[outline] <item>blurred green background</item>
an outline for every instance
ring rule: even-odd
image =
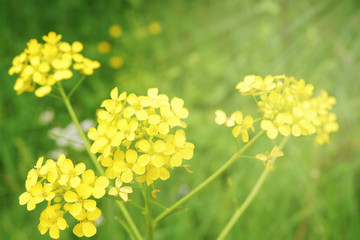
[[[54,127],[65,128],[71,121],[62,102],[49,97],[37,99],[32,92],[17,96],[13,88],[16,77],[7,75],[12,59],[25,49],[28,39],[39,39],[50,31],[60,33],[67,42],[80,41],[86,46],[82,54],[103,64],[92,76],[88,77],[71,99],[80,119],[95,119],[95,111],[115,85],[121,90],[143,95],[149,87],[158,87],[162,93],[183,98],[189,111],[187,138],[196,145],[194,158],[190,162],[193,175],[182,169],[173,170],[171,180],[155,184],[161,191],[156,199],[167,207],[192,189],[213,172],[237,149],[229,130],[214,123],[214,111],[220,108],[230,113],[238,109],[247,113],[254,112],[255,105],[251,98],[241,96],[235,89],[236,84],[246,75],[286,74],[313,84],[318,94],[323,88],[338,99],[335,108],[340,126],[339,132],[331,135],[331,145],[315,146],[313,137],[291,138],[284,151],[286,156],[279,159],[261,191],[231,232],[227,239],[360,239],[360,97],[358,93],[360,89],[360,2],[356,0],[297,1],[293,0],[156,1],[134,0],[121,1],[67,0],[47,1],[1,0],[0,17],[0,76],[2,86],[0,90],[0,227],[1,239],[49,239],[48,234],[41,236],[37,229],[38,219],[44,203],[31,213],[18,204],[18,196],[25,190],[24,183],[28,170],[33,167],[38,157],[43,155],[49,157],[57,145],[48,133]],[[156,239],[214,239],[229,219],[237,205],[243,201],[264,168],[261,162],[253,159],[240,159],[226,173],[184,205],[187,210],[168,216],[156,229]],[[105,217],[93,239],[128,239],[125,232],[113,218],[118,212],[111,200],[102,200],[100,204]],[[274,144],[264,138],[247,153],[251,155],[270,150]],[[86,154],[66,147],[69,157],[77,162],[86,158]],[[111,68],[108,63],[111,56],[121,56],[124,65],[118,69]],[[119,39],[109,36],[109,26],[119,24],[123,31]],[[56,118],[45,125],[38,119],[46,111],[54,112]],[[111,49],[109,53],[101,54],[96,47],[101,40],[109,42]],[[70,228],[61,233],[61,239],[76,239],[71,230],[75,223],[69,222]],[[153,22],[160,24],[162,30],[157,34],[151,34],[148,26]],[[130,209],[143,232],[145,226],[140,213]],[[68,90],[74,84],[75,78],[64,83]],[[161,209],[156,208],[155,213],[160,213]]]

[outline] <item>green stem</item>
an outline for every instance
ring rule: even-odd
[[[137,228],[130,215],[126,209],[123,203],[122,202],[118,200],[116,202],[123,214],[125,219],[127,222],[136,240],[142,240],[142,237]]]
[[[154,228],[152,222],[152,214],[150,194],[149,188],[150,187],[145,184],[144,185],[144,196],[145,206],[145,210],[144,215],[145,213],[146,229],[146,239],[149,240],[153,240],[154,238]]]
[[[86,150],[97,170],[100,175],[105,176],[105,173],[103,169],[97,161],[96,157],[90,150],[90,143],[88,139],[82,129],[81,129],[79,121],[71,104],[69,99],[66,94],[61,84],[58,81],[58,85],[59,91],[62,97],[70,116],[77,129],[79,134],[84,142],[84,146]],[[116,202],[125,218],[133,233],[137,240],[143,239],[142,238],[130,215],[122,202],[118,201],[116,201]]]
[[[244,211],[252,201],[257,194],[261,187],[269,172],[270,171],[265,168],[260,177],[258,180],[250,193],[240,207],[236,210],[234,214],[230,220],[222,231],[217,239],[220,240],[220,239],[224,239],[228,233],[242,214]]]
[[[129,235],[131,239],[132,240],[136,240],[136,238],[134,236],[132,231],[130,231],[130,227],[122,220],[116,216],[113,218],[118,221],[123,227],[125,230]]]
[[[62,97],[70,116],[77,129],[79,134],[83,141],[84,146],[93,163],[97,170],[100,175],[105,175],[104,171],[98,163],[96,157],[90,150],[90,142],[81,128],[79,121],[71,104],[69,99],[66,94],[61,84],[62,83],[58,83],[59,91]]]
[[[73,94],[81,84],[84,80],[86,77],[86,75],[83,75],[81,78],[74,86],[70,91],[68,95],[67,95],[69,99],[70,99]]]
[[[168,208],[164,211],[158,216],[154,219],[153,224],[155,226],[157,225],[159,221],[160,221],[171,213],[178,207],[184,203],[204,188],[215,179],[220,175],[229,167],[251,146],[263,135],[265,131],[261,130],[263,131],[260,132],[252,139],[224,163],[220,168],[205,180],[193,190],[188,194],[184,197]]]
[[[240,207],[238,207],[228,223],[226,225],[218,237],[217,240],[223,240],[227,235],[232,228],[253,200],[263,185],[264,182],[270,171],[265,167],[264,171],[263,171],[250,193]],[[279,151],[283,148],[289,137],[285,137],[282,142],[281,142],[279,147]],[[272,161],[275,161],[276,157],[275,159]]]

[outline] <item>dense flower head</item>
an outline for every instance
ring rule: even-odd
[[[93,70],[100,67],[100,63],[86,58],[80,53],[83,49],[82,43],[76,41],[71,44],[61,41],[62,35],[51,32],[47,35],[43,36],[44,43],[40,43],[35,39],[31,39],[27,44],[27,48],[19,55],[13,59],[12,66],[9,70],[9,75],[18,74],[19,76],[14,86],[14,90],[19,94],[27,91],[32,93],[34,90],[37,97],[43,97],[50,93],[54,84],[60,81],[71,78],[73,74],[71,67],[75,70],[80,71],[82,74],[89,75],[93,74]]]
[[[41,213],[38,228],[41,234],[45,234],[49,230],[50,237],[55,239],[59,238],[59,230],[63,230],[69,226],[64,217],[65,213],[69,212],[79,223],[74,227],[73,232],[78,236],[82,236],[91,237],[96,233],[95,220],[100,216],[101,212],[93,198],[98,199],[105,195],[105,189],[109,184],[108,178],[104,176],[96,177],[92,170],[86,170],[85,164],[81,163],[74,165],[72,161],[61,154],[56,161],[49,159],[44,163],[44,157],[40,157],[33,169],[30,170],[25,183],[26,191],[20,195],[19,201],[22,206],[26,204],[29,211],[35,209],[36,205],[47,200],[47,208]]]
[[[275,76],[268,75],[264,79],[259,76],[251,75],[246,77],[235,87],[244,95],[252,95],[258,99],[257,104],[261,113],[263,114],[263,119],[261,122],[261,128],[265,130],[269,138],[274,139],[280,134],[284,136],[293,135],[293,136],[310,135],[317,133],[316,142],[320,144],[329,143],[329,133],[334,132],[338,130],[338,125],[336,121],[336,115],[330,111],[336,102],[336,98],[328,96],[327,91],[322,91],[320,96],[314,97],[314,86],[311,84],[306,84],[303,79],[297,80],[292,77],[286,77],[285,75]]]
[[[331,111],[333,106],[336,102],[336,98],[328,96],[327,91],[322,91],[320,96],[314,96],[314,86],[311,84],[306,84],[303,79],[297,80],[292,77],[286,77],[285,75],[273,76],[269,75],[263,78],[261,76],[249,75],[242,81],[238,83],[236,87],[242,95],[252,95],[256,100],[258,108],[262,115],[261,120],[260,127],[266,131],[267,135],[270,139],[274,139],[280,134],[284,136],[292,135],[296,136],[317,134],[316,141],[319,144],[329,143],[329,133],[337,131],[339,127],[336,121],[336,115]],[[234,123],[234,117],[226,118],[222,112],[216,111],[216,122],[219,124],[225,123],[227,125]]]
[[[128,191],[121,186],[122,183],[131,183],[135,179],[139,182],[145,182],[149,185],[158,179],[166,180],[170,177],[170,173],[168,169],[181,166],[184,159],[191,159],[193,155],[194,144],[186,141],[185,131],[181,129],[187,126],[182,120],[188,117],[188,111],[184,106],[184,102],[182,99],[175,97],[170,100],[166,94],[158,94],[158,88],[149,88],[147,96],[138,96],[124,92],[119,95],[117,87],[110,92],[111,99],[104,100],[100,106],[104,108],[98,111],[97,115],[98,127],[89,129],[88,137],[94,141],[91,147],[92,153],[100,153],[98,160],[106,169],[106,176],[112,179],[117,178],[117,189],[113,189],[111,193],[123,195]]]

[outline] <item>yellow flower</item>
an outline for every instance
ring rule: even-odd
[[[87,58],[84,58],[82,62],[75,63],[73,67],[74,67],[75,70],[79,70],[80,72],[81,73],[87,75],[92,75],[94,71],[94,69],[96,69],[100,67],[100,63],[98,61],[94,61]]]
[[[238,111],[232,113],[230,117],[227,117],[225,112],[221,110],[217,110],[215,113],[215,122],[220,125],[224,125],[228,127],[233,127],[232,132],[233,135],[236,139],[240,134],[243,142],[247,142],[249,141],[249,137],[248,130],[251,129],[254,131],[253,123],[253,119],[252,117],[248,115],[243,118],[242,112]]]
[[[164,153],[169,155],[172,154],[172,155],[168,163],[171,168],[176,167],[178,167],[182,165],[182,160],[184,159],[188,160],[192,158],[194,149],[194,144],[187,142],[186,141],[185,132],[181,129],[176,131],[175,135],[169,135],[166,140],[167,145]]]
[[[150,141],[143,139],[136,143],[139,150],[139,151],[144,153],[146,154],[141,155],[142,159],[147,159],[142,161],[150,163],[157,168],[159,168],[166,164],[169,158],[167,155],[163,154],[167,147],[164,141],[160,140],[158,140],[155,142]]]
[[[158,168],[153,166],[153,165],[148,164],[150,165],[147,165],[145,174],[139,177],[137,177],[137,181],[140,182],[145,182],[146,180],[147,185],[151,185],[154,181],[160,178],[161,180],[165,180],[169,178],[170,178],[170,172],[166,169],[168,168],[162,167]]]
[[[216,110],[215,115],[216,115],[215,120],[215,122],[219,125],[223,125],[223,124],[228,127],[233,127],[235,124],[235,115],[232,115],[228,118],[225,112],[221,110]]]
[[[125,155],[125,159],[119,160],[116,161],[119,162],[120,160],[120,165],[119,163],[118,168],[121,172],[121,178],[122,182],[129,183],[133,180],[133,173],[140,175],[144,174],[145,170],[144,162],[138,161],[138,153],[134,150],[130,149],[128,150],[127,150]]]
[[[9,75],[20,74],[14,86],[14,90],[19,94],[27,91],[32,93],[34,90],[37,97],[43,97],[49,94],[52,90],[52,86],[56,83],[72,77],[73,73],[71,67],[72,65],[74,70],[78,70],[84,74],[91,75],[94,69],[98,68],[101,65],[97,62],[83,57],[80,53],[84,46],[79,42],[75,42],[70,45],[69,43],[60,41],[62,37],[61,35],[51,31],[47,36],[42,36],[45,43],[41,44],[37,40],[32,39],[28,42],[27,47],[24,52],[14,58],[12,66],[9,70]]]
[[[149,30],[150,34],[155,35],[159,34],[160,33],[162,29],[160,24],[158,22],[154,21],[155,22],[151,22],[149,25]]]
[[[39,231],[42,235],[49,231],[50,238],[57,239],[60,237],[59,230],[65,230],[68,226],[67,222],[66,221],[63,217],[64,213],[65,212],[60,209],[62,205],[58,204],[54,204],[56,205],[50,205],[41,213],[40,218],[40,222],[38,226]]]
[[[109,195],[118,196],[120,196],[124,201],[128,201],[128,194],[133,192],[133,191],[132,187],[128,186],[122,186],[123,182],[119,179],[121,178],[117,178],[115,184],[116,187],[112,187],[109,191]]]
[[[24,205],[27,204],[27,210],[30,211],[35,209],[36,205],[40,203],[45,200],[45,197],[47,198],[49,196],[46,196],[44,197],[43,193],[44,193],[42,184],[39,182],[33,186],[29,187],[31,188],[27,190],[27,192],[22,193],[19,197],[19,201],[20,205]],[[53,193],[49,198],[50,201],[54,196]],[[51,190],[51,186],[50,186],[45,189],[50,190]],[[51,192],[47,193],[50,194]]]
[[[256,89],[259,89],[262,85],[262,78],[258,76],[252,75],[247,75],[249,76],[245,76],[244,81],[237,83],[239,84],[235,87],[243,94],[246,95],[251,94],[255,94]]]
[[[139,98],[134,94],[129,94],[129,95],[126,99],[126,100],[129,105],[129,106],[125,108],[123,112],[124,116],[128,118],[133,116],[135,113],[136,118],[140,121],[143,121],[148,119],[148,114],[144,109],[144,108],[141,104]]]
[[[296,136],[318,134],[316,141],[321,144],[329,142],[328,134],[338,130],[338,125],[333,113],[330,112],[337,99],[330,97],[324,90],[319,97],[313,97],[314,87],[312,84],[306,84],[303,79],[297,80],[292,77],[286,77],[285,75],[275,76],[266,76],[265,80],[258,76],[252,75],[244,77],[244,81],[240,82],[237,87],[243,95],[252,95],[258,100],[257,103],[260,111],[263,115],[263,119],[261,122],[261,128],[265,130],[269,138],[274,139],[280,134],[286,136],[291,135]]]
[[[104,154],[105,157],[110,155],[112,150],[114,146],[116,146],[120,145],[123,139],[123,134],[119,131],[118,130],[116,126],[113,126],[108,123],[100,123],[97,129],[93,128],[89,128],[88,136],[91,140],[92,139],[96,141],[92,144],[90,151],[93,153],[99,152]]]
[[[156,109],[160,107],[169,106],[169,97],[164,94],[158,94],[158,89],[156,88],[149,88],[147,94],[149,95],[145,96],[140,96],[139,98],[140,102],[143,107],[149,107],[154,108]]]
[[[264,162],[268,161],[274,158],[280,157],[284,155],[283,152],[279,151],[279,147],[277,146],[276,146],[271,150],[270,154],[267,150],[265,154],[257,154],[255,157],[260,160]]]
[[[78,214],[77,220],[81,221],[73,228],[73,232],[76,236],[81,237],[85,236],[86,237],[91,237],[95,235],[97,231],[95,224],[95,220],[99,218],[101,214],[101,213],[100,209],[96,208],[92,211],[85,211],[83,210],[79,216]]]
[[[265,154],[257,154],[255,157],[263,162],[267,169],[269,170],[273,169],[273,162],[271,160],[282,156],[284,155],[283,152],[279,151],[279,147],[277,146],[276,146],[271,150],[270,154],[267,150]]]
[[[138,121],[136,120],[130,120],[132,121],[128,123],[126,119],[122,119],[118,121],[118,128],[120,131],[120,137],[123,141],[123,139],[127,139],[129,141],[133,141],[135,137],[135,131],[138,127]]]
[[[109,60],[109,66],[114,69],[118,69],[122,67],[124,63],[123,57],[122,59],[120,56],[112,56]]]
[[[91,195],[98,199],[103,197],[104,196],[106,192],[105,188],[109,185],[109,181],[107,177],[104,176],[96,177],[93,171],[93,170],[90,169],[85,171],[82,174],[82,179],[83,183],[84,183],[91,187]]]
[[[92,192],[92,188],[88,185],[85,183],[81,183],[77,188],[76,186],[75,192],[73,191],[66,191],[64,195],[64,200],[70,205],[67,205],[68,210],[72,216],[76,217],[81,213],[82,209],[89,211],[91,211],[95,210],[96,206],[96,201],[91,199],[87,199],[91,196]]]
[[[192,143],[186,142],[185,131],[181,130],[176,130],[175,134],[171,134],[174,128],[185,128],[186,124],[181,120],[188,117],[188,111],[184,106],[184,102],[182,99],[175,97],[170,101],[168,96],[164,94],[159,94],[158,89],[154,88],[149,89],[147,96],[137,96],[134,94],[118,93],[118,89],[114,88],[110,93],[111,99],[104,100],[101,106],[105,108],[98,111],[98,124],[97,128],[91,128],[88,133],[88,137],[94,141],[91,147],[92,152],[101,154],[98,159],[102,166],[106,167],[106,176],[111,179],[118,178],[121,182],[132,183],[134,178],[140,182],[146,181],[148,185],[159,179],[166,180],[171,176],[167,168],[181,167],[183,159],[191,159],[193,155],[194,147]]]
[[[105,41],[100,41],[102,42],[99,42],[97,46],[97,50],[101,53],[104,54],[108,53],[111,49],[111,44],[110,46],[109,42]]]
[[[313,84],[306,84],[303,79],[299,80],[283,75],[274,76],[268,75],[263,79],[261,76],[249,75],[242,81],[238,83],[236,87],[242,95],[252,95],[256,101],[258,109],[262,113],[260,128],[266,131],[267,135],[270,139],[275,139],[280,134],[284,136],[292,135],[296,137],[303,135],[311,135],[317,133],[316,142],[322,144],[329,142],[329,133],[338,131],[339,126],[336,122],[336,115],[331,112],[332,107],[336,102],[336,98],[328,96],[327,92],[322,91],[320,96],[316,97],[313,96],[314,88]],[[243,120],[241,111],[236,111],[229,117],[226,116],[225,112],[221,110],[216,110],[215,122],[220,125],[224,125],[228,127],[234,127],[232,132],[235,137],[241,135],[243,142],[249,141],[248,129],[253,129],[253,118],[247,115]]]
[[[109,31],[109,35],[114,38],[116,38],[120,37],[122,33],[122,29],[120,25],[116,24],[112,24],[114,25],[110,26]]]
[[[73,162],[61,153],[56,163],[53,159],[48,159],[43,166],[44,157],[39,158],[34,168],[29,171],[26,182],[26,191],[19,196],[19,202],[22,206],[26,204],[29,211],[35,209],[36,205],[44,201],[48,202],[47,208],[41,213],[39,226],[38,227],[41,234],[45,234],[49,230],[50,237],[55,239],[59,238],[59,230],[63,230],[68,226],[63,216],[66,212],[70,212],[71,215],[80,222],[74,229],[74,233],[77,235],[93,236],[96,232],[95,221],[102,212],[96,206],[96,201],[89,198],[100,198],[104,196],[106,192],[105,188],[109,185],[109,180],[104,176],[96,177],[92,170],[85,171],[85,166],[82,162],[74,166]]]
[[[71,160],[70,159],[66,159],[64,155],[60,155],[58,162],[58,165],[60,169],[60,178],[58,181],[59,184],[64,186],[65,184],[66,186],[69,180],[70,185],[72,188],[76,188],[81,182],[81,180],[79,176],[80,175],[85,171],[86,167],[84,163],[80,163],[75,166],[73,164]]]
[[[237,112],[233,113],[235,120],[236,125],[233,129],[232,132],[234,137],[237,138],[240,134],[243,142],[248,142],[249,140],[248,128],[249,129],[255,130],[253,128],[253,118],[250,116],[249,115],[244,118],[243,117],[242,113],[239,111],[235,111]]]
[[[291,125],[293,121],[293,118],[291,114],[285,114],[281,113],[279,114],[278,114],[275,120],[275,121],[266,120],[266,119],[261,121],[261,127],[262,129],[267,131],[267,136],[271,139],[275,139],[277,136],[279,132],[284,136],[286,136],[290,135],[291,131],[290,123]]]

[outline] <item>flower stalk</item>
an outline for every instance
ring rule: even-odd
[[[90,143],[80,125],[79,121],[71,104],[69,99],[64,90],[61,84],[62,83],[58,83],[58,88],[63,100],[66,107],[72,120],[76,127],[84,143],[84,146],[94,165],[99,173],[103,176],[106,174],[97,161],[96,157],[90,150]],[[133,234],[136,239],[138,240],[142,239],[141,235],[138,230],[131,217],[123,203],[120,201],[116,201],[117,204],[123,215]]]
[[[144,215],[145,213],[146,229],[146,239],[149,240],[153,240],[154,238],[154,228],[152,222],[152,215],[150,190],[149,188],[150,187],[145,184],[144,185],[144,192],[143,190],[144,196],[145,206],[145,210]]]
[[[261,131],[245,145],[231,157],[215,172],[188,194],[184,197],[175,203],[164,211],[153,220],[153,225],[155,226],[163,219],[170,214],[178,207],[190,199],[199,192],[220,175],[234,163],[242,154],[260,138],[264,133],[264,131]]]
[[[60,94],[72,120],[76,127],[81,138],[82,138],[84,147],[93,163],[97,170],[99,174],[104,175],[106,175],[104,171],[98,163],[95,155],[90,152],[90,143],[85,134],[81,128],[79,121],[71,104],[69,99],[64,90],[61,83],[58,83],[58,87]]]
[[[267,168],[265,168],[254,186],[249,194],[241,205],[241,206],[237,208],[235,212],[229,221],[223,229],[217,239],[217,240],[221,240],[225,239],[225,238],[235,224],[242,215],[243,213],[247,208],[253,200],[260,190],[268,175],[271,170]],[[279,149],[280,150],[283,148],[287,141],[288,141],[289,137],[285,137],[280,144]],[[277,159],[275,158],[272,160],[274,161]]]

